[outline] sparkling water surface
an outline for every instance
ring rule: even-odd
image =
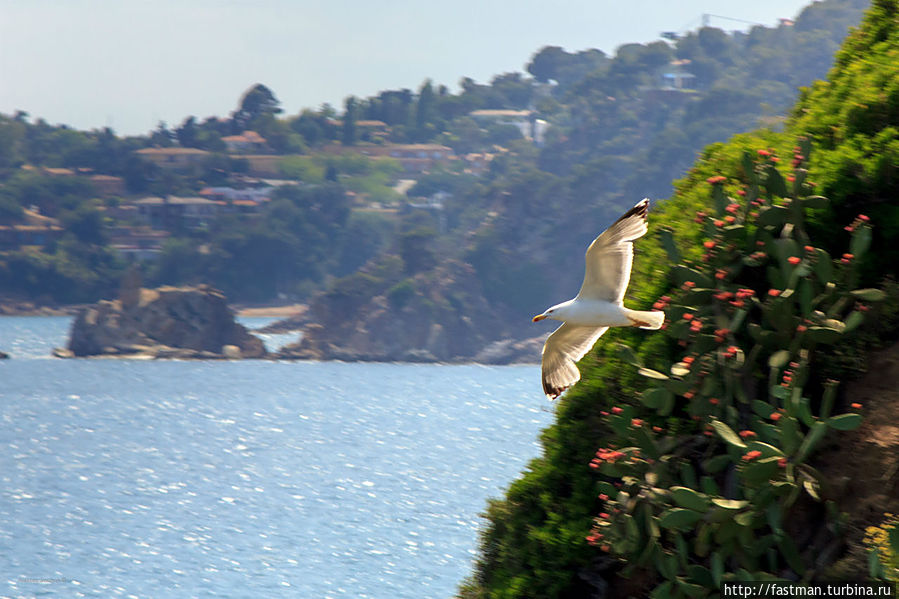
[[[551,419],[535,366],[502,367],[321,362],[64,360],[48,357],[52,348],[66,343],[70,318],[0,317],[0,349],[12,355],[0,367],[0,596],[179,597],[267,597],[411,599],[452,597],[460,581],[470,573],[487,498],[498,496],[540,449],[536,438]],[[246,324],[263,326],[265,319],[243,319]]]

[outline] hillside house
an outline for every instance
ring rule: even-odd
[[[147,148],[135,151],[138,156],[153,163],[163,168],[179,170],[188,168],[195,165],[199,165],[210,153],[203,150],[193,148],[172,147],[168,148]]]
[[[222,203],[200,197],[184,197],[168,196],[164,197],[147,197],[133,202],[143,220],[153,228],[158,229],[170,230],[180,227],[195,229],[204,227],[212,223],[220,213]]]
[[[661,89],[666,90],[680,90],[691,89],[692,81],[696,77],[685,69],[692,62],[688,59],[674,60],[669,65],[661,74]]]
[[[322,148],[323,153],[338,154],[356,153],[373,158],[391,158],[397,160],[406,173],[417,173],[424,172],[438,165],[443,165],[456,158],[454,151],[449,147],[438,144],[421,143],[423,144],[361,144],[350,146],[331,144]]]
[[[536,118],[536,112],[529,110],[491,109],[474,110],[468,115],[482,126],[487,126],[491,124],[516,126],[521,133],[522,137],[539,145],[543,143],[548,124],[545,120]]]
[[[126,194],[126,186],[125,181],[122,177],[98,174],[92,175],[89,179],[98,194],[102,196],[122,196]]]
[[[129,261],[137,261],[154,260],[161,254],[163,245],[170,235],[167,231],[156,230],[145,226],[141,227],[120,226],[113,228],[110,232],[110,246],[121,256]]]
[[[208,187],[201,190],[199,195],[208,199],[216,201],[232,202],[239,201],[248,201],[257,204],[268,201],[274,188],[271,185],[266,187],[237,189],[232,187]]]
[[[259,135],[257,132],[248,130],[239,135],[235,135],[223,137],[222,140],[225,144],[228,151],[234,153],[258,153],[267,151],[267,143],[266,139]]]
[[[64,231],[58,220],[40,214],[35,210],[25,209],[23,222],[7,225],[0,225],[0,251],[15,250],[25,247],[35,247],[42,248],[62,237]]]

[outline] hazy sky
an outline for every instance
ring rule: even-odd
[[[809,1],[797,0],[355,0],[0,0],[0,112],[9,114],[22,109],[34,116],[84,129],[111,126],[120,134],[146,133],[161,120],[176,126],[187,116],[225,116],[234,109],[242,92],[259,81],[272,89],[288,115],[328,102],[340,108],[346,95],[367,96],[385,89],[418,88],[426,77],[455,89],[464,75],[486,83],[496,74],[523,70],[533,54],[545,45],[560,45],[570,52],[595,47],[611,54],[622,43],[655,41],[661,31],[695,29],[703,12],[774,26],[780,17],[793,18]],[[740,22],[712,18],[711,25],[727,29],[744,28]]]

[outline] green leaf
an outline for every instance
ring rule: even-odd
[[[710,562],[713,579],[716,586],[720,587],[721,585],[724,574],[724,560],[721,554],[717,551],[712,553]]]
[[[801,397],[799,401],[798,415],[800,420],[808,427],[812,427],[816,420],[811,411],[810,402],[809,398],[805,397]]]
[[[751,527],[753,522],[754,512],[751,511],[739,512],[734,518],[734,521],[739,525],[745,527]]]
[[[720,494],[720,490],[717,484],[712,476],[704,475],[700,480],[702,491],[707,495],[715,496]]]
[[[842,338],[842,331],[828,327],[813,326],[808,329],[808,334],[811,339],[817,343],[832,344],[836,343]]]
[[[824,250],[819,248],[815,252],[815,257],[814,269],[818,278],[822,283],[826,283],[832,281],[833,271],[833,266],[832,261],[828,253]]]
[[[782,532],[782,509],[778,503],[771,503],[766,510],[766,518],[772,530],[779,533]]]
[[[759,226],[781,226],[786,223],[789,215],[788,209],[780,206],[771,206],[766,209],[762,209],[759,214],[758,220]]]
[[[770,416],[771,413],[775,411],[775,408],[770,404],[766,402],[759,400],[752,400],[751,405],[754,413],[761,418],[766,419]]]
[[[680,263],[682,261],[682,257],[674,239],[673,233],[671,229],[666,227],[660,229],[658,234],[663,247],[667,254],[670,261],[676,264]]]
[[[658,380],[667,380],[670,378],[663,373],[657,371],[649,368],[642,367],[638,369],[638,374],[650,378]]]
[[[884,569],[877,549],[873,548],[869,550],[868,557],[868,568],[869,574],[872,579],[879,580],[883,579],[884,575]]]
[[[805,572],[805,568],[798,551],[790,536],[785,534],[779,538],[778,545],[781,553],[784,557],[791,568],[796,572],[801,575]]]
[[[705,597],[707,594],[707,590],[701,586],[687,582],[680,578],[677,578],[676,581],[678,590],[688,596],[686,597]]]
[[[778,429],[780,433],[780,443],[786,453],[791,454],[798,448],[800,441],[799,427],[796,419],[791,416],[782,416],[778,424]]]
[[[664,399],[663,404],[659,408],[657,413],[661,416],[666,416],[670,415],[675,405],[676,401],[675,395],[673,393],[669,393]],[[668,386],[674,386],[673,384]]]
[[[799,302],[801,309],[801,316],[808,317],[811,313],[814,293],[813,290],[812,285],[808,278],[804,278],[798,283]]]
[[[698,522],[702,518],[703,514],[693,510],[681,508],[672,508],[660,514],[659,521],[659,526],[668,529],[685,530],[690,528]]]
[[[770,394],[774,397],[783,401],[786,401],[789,397],[789,393],[788,389],[779,385],[775,385],[770,388]]]
[[[770,368],[780,369],[789,362],[791,354],[790,354],[789,350],[784,349],[776,352],[771,355],[768,361],[768,364]]]
[[[750,504],[745,500],[737,500],[721,498],[713,498],[711,501],[713,504],[724,509],[729,510],[738,510],[743,508]]]
[[[862,423],[863,417],[859,414],[851,413],[844,414],[832,417],[827,420],[827,425],[837,430],[848,431],[858,428]]]
[[[731,320],[728,328],[732,331],[738,331],[740,327],[748,312],[748,310],[744,309],[738,309],[734,314]]]
[[[670,599],[675,596],[674,593],[674,584],[671,580],[667,580],[656,587],[649,595],[650,599]],[[662,573],[664,577],[664,572],[662,572]]]
[[[864,301],[871,302],[879,302],[886,299],[887,295],[884,291],[874,288],[866,288],[862,289],[857,289],[850,292],[855,297]]]
[[[723,185],[719,184],[713,186],[713,200],[717,215],[722,217],[729,202],[724,193]]]
[[[688,375],[691,371],[682,362],[678,362],[672,366],[670,370],[672,375],[678,377],[683,377]]]
[[[618,343],[616,347],[618,353],[618,357],[623,361],[634,366],[642,366],[642,363],[631,347],[622,343]]]
[[[700,565],[695,564],[688,566],[687,571],[690,580],[697,584],[707,588],[711,588],[717,586],[714,582],[713,576],[710,570]]]
[[[731,457],[725,454],[721,454],[708,459],[703,463],[703,467],[707,472],[716,473],[720,471],[732,463]]]
[[[711,419],[711,425],[720,438],[730,445],[742,449],[746,449],[746,445],[734,431],[726,424],[716,419]]]
[[[810,196],[802,199],[802,204],[804,208],[808,208],[817,209],[826,208],[829,202],[827,198],[823,196]]]
[[[667,397],[672,394],[666,389],[662,387],[656,387],[644,391],[640,396],[640,401],[647,407],[651,409],[657,409],[663,405]]]
[[[775,456],[774,457],[764,458],[747,463],[741,470],[741,476],[749,485],[757,485],[767,482],[776,476],[780,468],[778,464],[779,458]]]
[[[762,458],[776,457],[779,458],[784,457],[784,453],[778,448],[766,443],[759,441],[752,441],[747,444],[747,451],[760,451]]]
[[[821,500],[819,492],[820,488],[818,481],[806,478],[802,483],[806,491],[814,500],[819,501]]]
[[[618,489],[611,483],[606,481],[602,481],[597,484],[597,488],[598,494],[604,494],[612,499],[616,498],[618,494]]]
[[[859,226],[854,230],[850,244],[850,250],[857,260],[859,258],[866,252],[870,245],[871,241],[871,230],[869,226]]]
[[[669,489],[672,498],[679,506],[700,512],[704,512],[710,507],[710,499],[704,495],[699,493],[692,489],[681,486],[676,486]]]
[[[824,386],[825,386],[821,406],[821,410],[820,414],[821,418],[827,418],[830,416],[834,401],[836,397],[836,391],[839,385],[839,381],[831,380],[826,380]]]
[[[672,270],[672,275],[677,286],[681,286],[688,281],[695,283],[696,287],[708,289],[715,287],[714,282],[711,277],[703,273],[682,265],[677,265]]]
[[[764,185],[769,193],[775,196],[783,198],[787,197],[788,193],[786,183],[783,177],[777,169],[772,165],[766,169]]]
[[[890,548],[894,555],[899,555],[899,526],[895,526],[890,530],[889,535]]]
[[[796,463],[802,463],[811,453],[817,444],[824,436],[828,428],[826,422],[816,421],[812,426],[806,435],[798,451]]]
[[[857,310],[855,310],[849,314],[845,321],[845,326],[844,333],[847,333],[855,329],[859,326],[864,322],[864,314]]]

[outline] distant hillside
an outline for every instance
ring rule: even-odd
[[[366,277],[369,296],[354,298],[361,314],[378,312],[368,301],[413,294],[418,330],[454,322],[460,309],[451,303],[429,311],[439,263],[452,259],[468,266],[458,295],[485,307],[486,329],[478,329],[481,342],[536,334],[524,318],[578,286],[578,268],[559,268],[559,264],[578,264],[584,247],[619,211],[641,197],[664,198],[703,146],[760,123],[778,129],[798,87],[824,75],[848,26],[859,19],[863,0],[829,0],[812,4],[794,22],[732,34],[710,27],[691,32],[676,40],[623,46],[612,56],[595,49],[574,53],[550,46],[535,53],[524,72],[499,74],[486,84],[464,79],[458,94],[427,80],[416,90],[386,90],[367,98],[350,97],[340,110],[328,106],[289,113],[267,85],[252,84],[229,116],[187,117],[178,125],[161,124],[147,136],[121,138],[109,129],[81,132],[20,113],[0,118],[0,300],[70,303],[111,297],[128,264],[137,260],[149,285],[211,283],[237,302],[306,301],[315,293],[352,287],[342,277]],[[422,342],[399,336],[386,344],[426,356]],[[452,344],[450,359],[470,358],[471,344]],[[317,346],[340,346],[325,330]],[[452,282],[441,281],[438,292],[453,295]],[[414,262],[393,270],[388,264],[411,257]],[[34,215],[52,219],[29,225]],[[378,279],[379,272],[398,276]]]
[[[451,170],[423,175],[409,195],[444,196],[432,211],[413,210],[400,226],[400,237],[387,253],[440,262],[453,257],[473,266],[488,313],[488,330],[478,330],[485,341],[541,335],[546,328],[530,327],[529,317],[570,296],[580,284],[583,251],[595,235],[642,196],[656,199],[670,195],[671,181],[683,175],[704,146],[760,124],[779,131],[800,85],[808,85],[825,74],[849,26],[859,21],[866,1],[830,1],[812,4],[790,25],[752,28],[748,33],[729,34],[711,27],[692,32],[675,41],[624,45],[612,57],[595,50],[572,54],[555,47],[542,48],[527,66],[533,80],[511,75],[496,77],[489,88],[470,84],[458,98],[436,95],[435,114],[463,100],[487,99],[488,106],[534,107],[534,118],[546,123],[543,143],[532,143],[511,130],[502,150],[494,150],[485,172],[477,176]],[[366,293],[358,296],[351,314],[371,315],[397,287],[425,302],[438,291],[428,281],[440,280],[440,294],[452,294],[452,286],[440,277],[421,275],[427,264],[415,264],[393,277],[380,277],[388,258],[377,258],[351,277],[366,276]],[[312,330],[305,343],[325,358],[353,353],[341,328],[328,327]],[[446,130],[436,138],[460,151],[468,150],[478,128],[471,116],[438,121]],[[361,340],[354,334],[354,343],[371,347],[377,342],[427,354],[419,336],[404,336],[401,328],[385,329],[398,338]],[[434,325],[453,330],[452,312],[435,311]],[[312,300],[312,313],[327,311],[327,294]],[[472,297],[472,281],[467,277],[457,290],[460,297]],[[408,255],[403,250],[411,233],[420,249]],[[474,354],[440,355],[439,359],[472,358]],[[355,331],[375,330],[360,322]],[[349,285],[348,281],[337,281],[334,287]],[[500,127],[485,129],[499,135]],[[367,106],[381,106],[373,98]]]

